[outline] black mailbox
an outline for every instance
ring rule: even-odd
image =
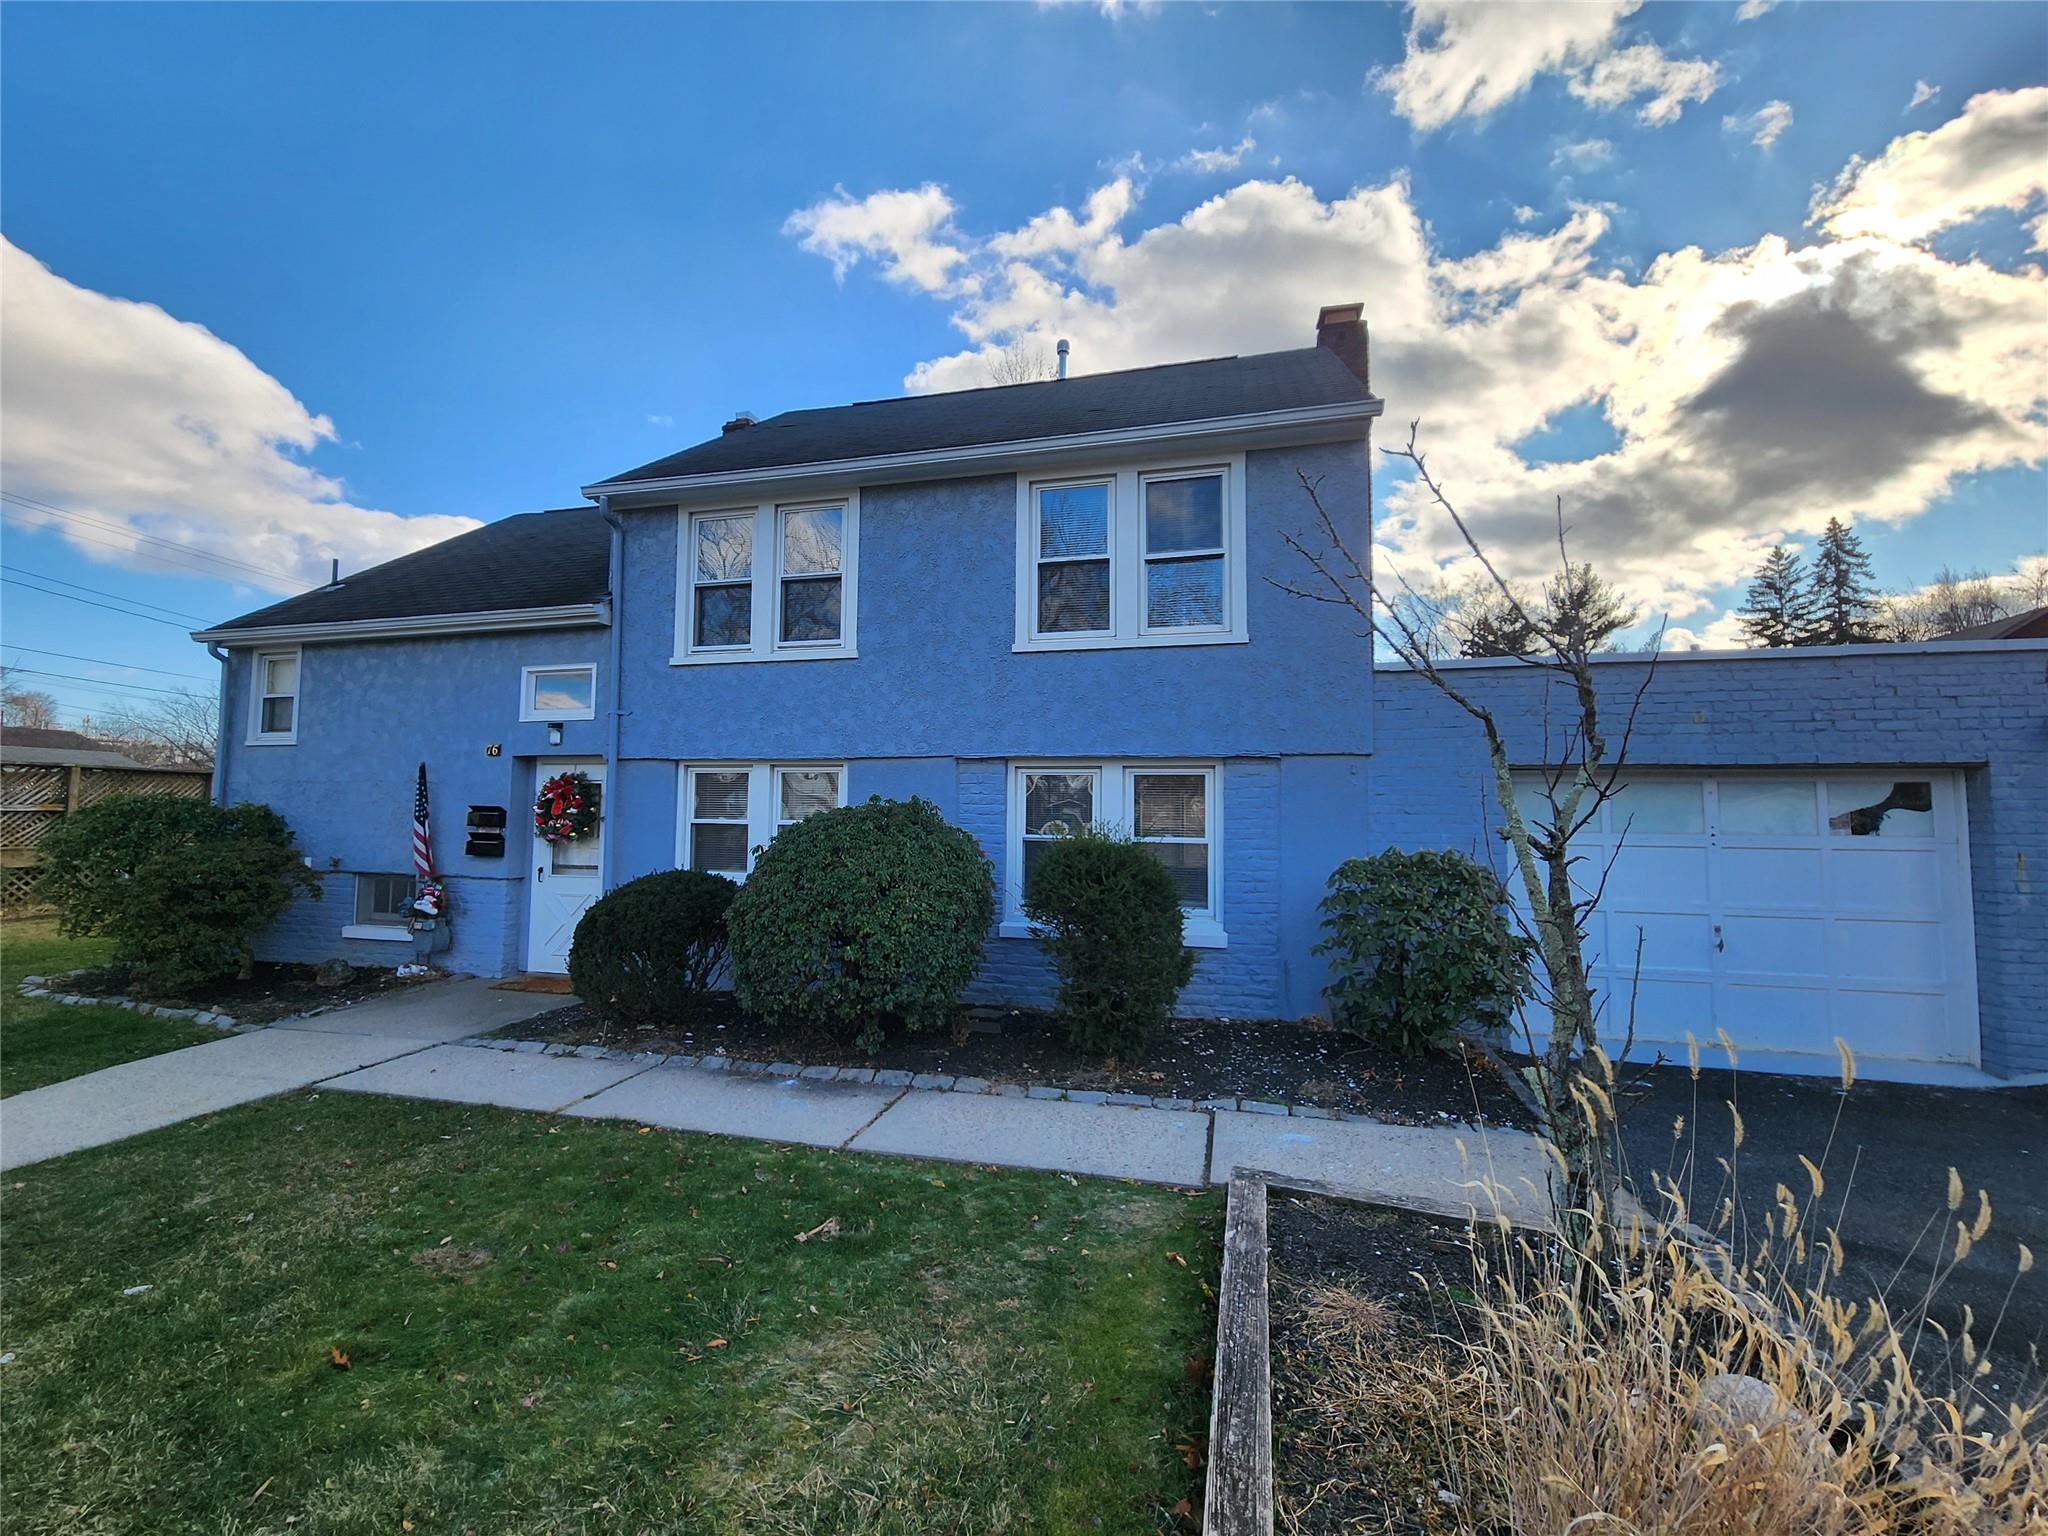
[[[470,805],[466,821],[469,829],[464,852],[471,857],[488,858],[502,858],[505,853],[506,808],[502,806],[484,805]]]
[[[502,830],[506,825],[506,810],[504,806],[482,805],[471,805],[468,810],[467,825],[473,829],[491,829]]]

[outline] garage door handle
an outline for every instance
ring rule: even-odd
[[[1725,952],[1725,942],[1721,926],[1717,923],[1713,929],[1715,937],[1715,948],[1717,953]]]

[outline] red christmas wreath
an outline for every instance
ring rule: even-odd
[[[543,782],[534,804],[534,826],[536,835],[550,844],[577,840],[591,834],[597,825],[599,796],[596,786],[581,772],[569,771]]]

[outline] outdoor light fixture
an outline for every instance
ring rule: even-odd
[[[563,727],[561,722],[549,722],[547,729],[548,737],[548,745],[553,746],[558,746],[562,744],[563,736]]]

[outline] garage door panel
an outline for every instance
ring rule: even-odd
[[[1815,1053],[1831,1049],[1832,1028],[1829,992],[1822,986],[1807,987],[1733,980],[1724,983],[1724,992],[1729,1004],[1727,1011],[1732,1020],[1728,1033],[1741,1044],[1754,1048]]]
[[[1939,993],[1908,993],[1893,991],[1842,991],[1834,997],[1834,1030],[1858,1056],[1935,1059],[1959,1055],[1951,1040],[1947,998]]]
[[[1603,904],[1613,908],[1706,912],[1708,902],[1708,850],[1703,846],[1641,846],[1625,843],[1613,856],[1603,895]],[[1608,855],[1603,851],[1588,857],[1589,867],[1606,862]]]
[[[1862,846],[1829,852],[1826,862],[1832,906],[1839,912],[1940,915],[1943,908],[1940,854],[1934,848],[1898,849]]]
[[[1833,970],[1845,985],[1893,983],[1939,989],[1947,982],[1946,935],[1941,925],[1934,922],[1890,921],[1837,918],[1830,926],[1830,959]]]
[[[1637,1041],[1681,1047],[1688,1032],[1698,1041],[1712,1041],[1715,1032],[1713,987],[1709,982],[1664,979],[1645,977],[1635,991]],[[1630,988],[1626,977],[1603,978],[1605,1000],[1602,1040],[1617,1049],[1625,1036],[1629,1014]]]
[[[1642,967],[1646,971],[1683,972],[1704,978],[1712,975],[1712,921],[1706,914],[1614,911],[1607,915],[1606,935],[1611,946],[1610,963],[1625,972],[1633,968],[1638,931],[1642,938]]]
[[[1714,851],[1715,902],[1724,909],[1759,908],[1769,910],[1821,911],[1825,906],[1821,854],[1819,848],[1722,847]]]
[[[1828,975],[1827,925],[1822,917],[1748,916],[1730,915],[1723,918],[1722,968],[1728,974],[1800,978],[1824,984]]]

